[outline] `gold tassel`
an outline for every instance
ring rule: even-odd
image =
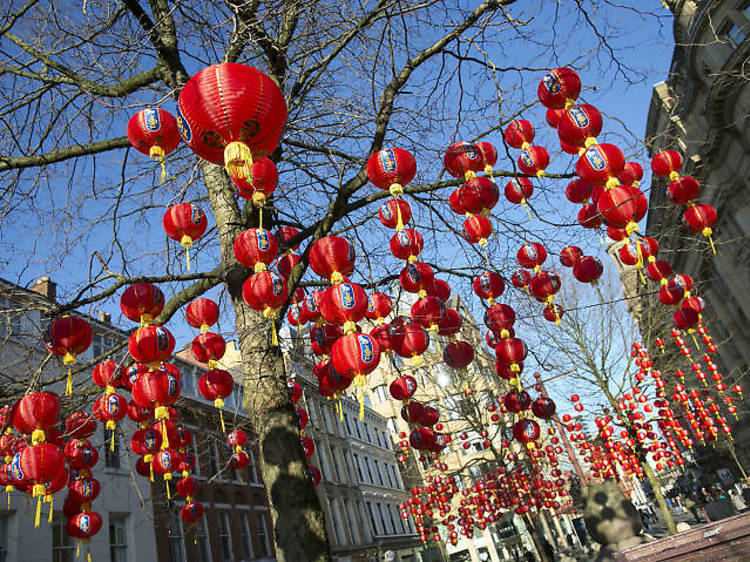
[[[222,433],[226,434],[225,422],[223,416],[223,410],[219,410],[221,426],[222,430]]]
[[[75,556],[77,559],[80,555],[80,542],[78,541],[76,541],[76,552]]]
[[[67,374],[67,378],[65,394],[66,396],[70,396],[72,393],[72,368],[69,367],[68,370]]]
[[[193,240],[190,236],[184,235],[181,240],[181,246],[185,249],[186,255],[186,262],[187,270],[190,271],[190,256],[189,251],[193,244]]]
[[[169,483],[167,480],[165,480],[166,494],[168,500],[171,500],[171,493]]]
[[[161,184],[162,186],[165,182],[166,178],[166,169],[163,157],[160,158],[161,174]]]
[[[262,230],[263,228],[263,206],[261,205],[259,205],[259,229]]]
[[[41,506],[42,498],[40,495],[37,499],[37,504],[36,508],[35,517],[34,527],[37,528],[40,526]]]
[[[275,324],[275,322],[272,318],[271,322],[272,324],[272,346],[274,347],[278,347],[279,345],[277,332]]]
[[[404,230],[404,227],[402,218],[402,214],[400,208],[399,199],[395,198],[397,209],[397,221],[396,230],[399,231]]]
[[[525,199],[523,201],[522,199],[522,204],[524,207],[527,213],[529,220],[529,221],[533,221],[533,218],[528,205]]]
[[[53,520],[54,497],[55,496],[50,496],[50,503],[48,517],[48,524],[52,524]]]
[[[113,452],[115,451],[115,429],[111,430],[110,447],[110,451]]]

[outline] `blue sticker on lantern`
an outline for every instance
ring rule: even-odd
[[[598,149],[598,147],[591,147],[586,151],[585,156],[592,168],[596,171],[600,171],[605,168],[606,162],[604,158]]]
[[[310,312],[314,312],[317,310],[317,306],[312,294],[308,295],[305,299],[305,305],[308,309]]]
[[[388,220],[392,219],[393,215],[393,214],[388,205],[386,204],[382,204],[380,210],[381,215],[384,219]]]
[[[409,236],[405,230],[402,230],[397,233],[397,238],[400,244],[403,248],[408,248],[411,244],[411,240]]]
[[[157,132],[160,128],[160,116],[158,110],[154,108],[150,108],[143,110],[144,123],[146,128],[149,132]]]
[[[179,133],[184,142],[188,144],[192,141],[192,132],[190,126],[187,121],[182,115],[178,104],[175,117]]]
[[[311,332],[312,338],[319,347],[324,347],[326,342],[325,334],[323,328],[319,326],[315,326]]]
[[[273,272],[270,272],[272,284],[272,290],[274,295],[277,296],[281,295],[283,291],[283,280],[280,275]]]
[[[267,251],[270,245],[270,241],[268,233],[265,229],[260,229],[255,229],[257,243],[259,251]]]
[[[20,481],[24,480],[25,477],[20,465],[21,452],[15,454],[12,460],[10,465],[12,476],[15,480]]]
[[[92,449],[87,446],[82,448],[82,457],[85,464],[89,464],[91,461],[93,457]]]
[[[463,142],[462,145],[465,152],[468,158],[473,160],[478,157],[478,153],[476,145],[472,143],[467,142]]]
[[[163,351],[167,349],[169,345],[169,339],[167,330],[161,326],[157,326],[155,332],[157,339],[157,346],[158,350]]]
[[[179,390],[180,390],[177,378],[171,373],[167,374],[168,382],[168,394],[171,398],[179,395]]]
[[[554,95],[560,92],[561,86],[559,82],[552,72],[550,72],[543,77],[542,82],[550,94]]]
[[[372,362],[374,358],[374,346],[372,341],[370,337],[363,334],[357,335],[360,351],[361,361],[366,364]]]
[[[674,277],[674,281],[675,285],[684,289],[686,288],[686,284],[685,280],[682,275],[679,275],[679,274]]]
[[[532,244],[525,244],[523,247],[524,252],[529,259],[536,259],[537,257],[537,252],[535,248]]]
[[[521,153],[519,158],[523,163],[526,167],[531,167],[535,164],[528,149],[524,149]]]
[[[339,290],[341,298],[342,306],[346,309],[352,309],[355,303],[355,299],[354,290],[352,285],[348,283],[344,283],[339,285]]]
[[[172,466],[172,462],[171,455],[169,451],[161,451],[160,454],[160,463],[161,467],[167,471],[171,471],[170,470]]]
[[[367,310],[370,314],[375,312],[375,303],[374,303],[372,295],[368,295],[368,305]]]
[[[191,219],[194,224],[199,224],[203,221],[204,217],[204,213],[201,209],[197,207],[193,207],[192,210]]]
[[[108,396],[107,405],[108,411],[110,415],[115,416],[119,413],[120,409],[119,397],[114,394]]]
[[[575,123],[578,128],[584,128],[589,126],[589,118],[587,114],[581,107],[577,105],[569,108],[568,112],[571,117]]]
[[[79,528],[84,535],[90,531],[90,516],[87,514],[82,514],[78,519]]]
[[[80,494],[85,498],[90,498],[93,494],[93,486],[92,482],[88,479],[83,479],[81,485]]]
[[[406,273],[410,280],[415,284],[419,283],[420,279],[419,269],[413,264],[409,264],[406,269]]]
[[[145,432],[143,438],[146,449],[150,450],[156,448],[156,438],[154,432],[150,430]]]
[[[405,384],[407,392],[411,395],[416,391],[416,381],[411,378],[406,378],[405,380]]]
[[[479,277],[480,285],[481,289],[486,292],[490,290],[490,282],[489,275],[488,273],[484,273]]]
[[[396,170],[396,163],[394,151],[389,148],[388,149],[384,149],[379,152],[379,157],[382,167],[385,172],[391,173]]]

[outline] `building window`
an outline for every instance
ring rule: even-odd
[[[383,403],[389,400],[388,392],[385,385],[380,385],[375,388],[375,393],[378,403]]]
[[[361,542],[359,531],[356,524],[356,519],[350,503],[348,499],[343,499],[343,513],[346,519],[348,526],[350,536],[354,544],[360,544]]]
[[[73,562],[75,555],[75,546],[72,538],[66,533],[67,519],[61,512],[54,512],[52,532],[52,562]]]
[[[348,544],[341,525],[341,517],[336,499],[331,499],[329,507],[331,522],[334,532],[335,542],[339,545],[343,545]]]
[[[271,552],[267,527],[266,517],[266,513],[257,513],[256,517],[258,532],[258,537],[260,545],[261,556],[266,557],[270,556]]]
[[[377,503],[377,509],[379,516],[379,517],[383,531],[383,534],[386,535],[387,533],[387,529],[384,517],[383,518],[382,505],[379,503]]]
[[[94,359],[101,357],[112,347],[112,342],[106,337],[100,334],[94,334],[92,341],[92,349]]]
[[[104,441],[103,445],[105,456],[105,467],[119,469],[120,467],[120,445],[119,436],[116,430],[109,430],[104,427]]]
[[[182,375],[180,381],[181,391],[181,395],[186,396],[196,396],[196,381],[195,374],[190,371],[185,371]]]
[[[207,473],[207,478],[211,478],[219,473],[219,463],[218,452],[216,448],[216,444],[212,441],[208,441],[205,445],[205,453]]]
[[[369,408],[372,408],[372,403],[369,394],[365,393],[367,394],[364,394],[364,405]]]
[[[374,460],[374,463],[376,471],[378,477],[378,481],[381,486],[385,485],[384,484],[381,471],[379,462],[376,460]]]
[[[8,531],[9,521],[11,514],[8,512],[0,514],[0,562],[5,562],[8,558]]]
[[[348,414],[344,413],[343,416],[344,421],[347,432],[350,436],[352,433],[350,425],[349,418]]]
[[[229,514],[227,511],[217,511],[217,522],[218,538],[223,558],[226,562],[233,558],[231,540],[231,528]]]
[[[250,559],[255,557],[254,550],[252,544],[252,537],[250,529],[249,516],[247,512],[239,512],[240,522],[240,536],[243,558]]]
[[[381,533],[376,520],[374,516],[373,510],[371,502],[366,502],[366,505],[370,519],[373,530],[374,535],[381,535]]]
[[[363,482],[364,480],[359,458],[358,454],[354,453],[353,452],[354,461],[356,465],[358,476],[359,482]]]
[[[397,430],[395,422],[393,418],[389,418],[387,421],[387,425],[390,435],[393,436],[398,435],[398,430]]]
[[[365,464],[366,466],[369,479],[368,480],[369,483],[373,484],[375,483],[374,479],[372,475],[371,467],[369,458],[364,456],[365,460]]]
[[[331,446],[331,457],[334,470],[334,474],[337,482],[341,482],[340,470],[338,462],[335,448]]]
[[[369,428],[366,422],[364,424],[364,429],[365,439],[369,444],[371,441],[371,440]]]
[[[169,551],[169,558],[170,562],[185,562],[185,552],[183,540],[183,529],[181,519],[177,513],[169,511],[167,516],[166,527]]]
[[[109,514],[109,538],[110,558],[111,562],[125,562],[128,556],[127,545],[127,534],[126,530],[127,520],[127,515],[115,515]]]
[[[380,433],[376,428],[374,431],[377,441],[378,446],[382,448],[383,446]]]
[[[210,544],[207,529],[206,517],[201,517],[197,526],[196,545],[198,553],[198,560],[201,562],[212,562]]]
[[[396,514],[394,518],[394,512],[396,512],[395,506],[391,505],[388,505],[387,508],[389,515],[391,527],[393,531],[393,535],[398,533],[397,528],[395,521],[398,519],[398,515]]]
[[[13,306],[9,300],[4,298],[0,298],[0,310],[4,311],[2,315],[2,332],[4,336],[19,336],[22,331],[22,317],[20,312],[14,311],[11,312]]]
[[[391,474],[389,470],[389,466],[388,464],[384,464],[384,469],[388,480],[388,484],[390,488],[394,488],[395,487],[392,478]]]

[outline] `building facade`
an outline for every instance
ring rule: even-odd
[[[666,3],[674,15],[675,50],[667,79],[654,86],[646,130],[646,142],[650,157],[665,149],[675,149],[683,155],[684,164],[680,174],[694,176],[702,184],[698,201],[713,205],[719,214],[712,236],[718,252],[714,256],[708,239],[680,227],[683,208],[670,202],[667,196],[667,178],[654,177],[651,184],[646,233],[660,241],[659,258],[669,261],[674,272],[692,275],[696,282],[694,293],[704,298],[706,306],[702,319],[719,350],[715,360],[729,389],[736,383],[745,384],[750,367],[750,300],[750,188],[750,85],[747,76],[750,66],[750,0],[671,0]],[[658,368],[669,374],[679,367],[687,372],[688,366],[680,356],[669,335],[672,328],[671,310],[660,304],[651,285],[646,287],[637,282],[634,271],[619,264],[614,244],[610,253],[621,268],[626,297],[638,296],[629,305],[652,357],[659,358]],[[750,466],[750,428],[743,417],[731,423],[735,434],[738,464]],[[736,463],[711,449],[701,460],[717,466]],[[665,340],[667,353],[663,356],[653,343],[657,337]],[[700,342],[689,341],[696,354],[702,354]]]
[[[167,497],[163,481],[157,476],[154,484],[134,471],[136,457],[129,447],[129,437],[137,425],[125,418],[115,431],[114,450],[110,448],[111,436],[100,426],[90,440],[100,453],[91,475],[101,483],[101,492],[91,505],[103,518],[103,527],[88,545],[92,560],[110,560],[114,562],[162,562],[271,561],[275,559],[266,490],[253,463],[257,453],[253,441],[245,447],[253,462],[241,472],[232,470],[228,463],[230,453],[221,430],[217,410],[197,393],[197,380],[205,367],[187,357],[171,359],[181,372],[181,396],[176,405],[182,425],[194,433],[190,450],[198,457],[193,475],[202,484],[196,500],[204,504],[205,516],[192,525],[183,524],[178,511],[184,503],[175,493],[174,485],[181,475],[175,474],[171,484],[171,498]],[[2,402],[25,391],[47,354],[42,344],[42,336],[48,322],[47,314],[55,300],[55,284],[44,278],[30,290],[0,280],[0,367]],[[34,502],[18,491],[9,493],[9,508],[0,513],[0,560],[8,562],[74,562],[77,546],[64,530],[67,520],[62,513],[65,491],[58,492],[52,507],[52,522],[47,524],[45,503],[41,527],[34,529]],[[86,365],[102,357],[127,339],[127,333],[112,326],[105,314],[96,319],[87,318],[94,331],[93,345],[78,358],[78,365]],[[64,415],[78,409],[90,410],[91,404],[101,390],[90,382],[90,369],[75,375],[76,391],[72,397],[62,397]],[[242,407],[240,385],[226,401],[223,414],[229,428],[239,427],[252,434]],[[66,375],[57,365],[54,357],[41,376],[45,382],[54,381],[48,388],[62,394]],[[125,355],[122,350],[116,359]]]

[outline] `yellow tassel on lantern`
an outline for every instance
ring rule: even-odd
[[[185,249],[186,255],[186,265],[188,272],[190,269],[190,255],[189,251],[193,244],[193,241],[191,237],[187,235],[184,235],[181,240],[181,246]]]
[[[222,429],[222,433],[226,433],[225,422],[223,416],[223,410],[219,410],[221,427]]]
[[[80,542],[78,541],[76,541],[76,551],[75,556],[77,559],[80,555]]]
[[[247,145],[241,142],[236,141],[228,144],[224,150],[224,156],[225,168],[230,177],[237,179],[242,178],[246,178],[250,176],[250,169],[253,162],[251,150]]]
[[[48,524],[52,524],[53,520],[54,499],[54,497],[50,495],[49,498],[50,498],[49,503],[50,503],[48,517]]]
[[[34,527],[37,528],[40,526],[41,505],[42,501],[42,496],[38,496],[37,500],[37,504],[36,508],[35,517]]]
[[[525,209],[527,213],[529,220],[530,221],[534,220],[533,219],[530,209],[525,199],[522,199],[521,203]]]
[[[710,243],[712,250],[713,254],[716,255],[716,251],[715,246],[712,239],[712,229],[709,227],[707,227],[702,230],[702,235],[708,239]]]
[[[258,206],[259,212],[259,230],[263,230],[263,208],[262,204]]]

